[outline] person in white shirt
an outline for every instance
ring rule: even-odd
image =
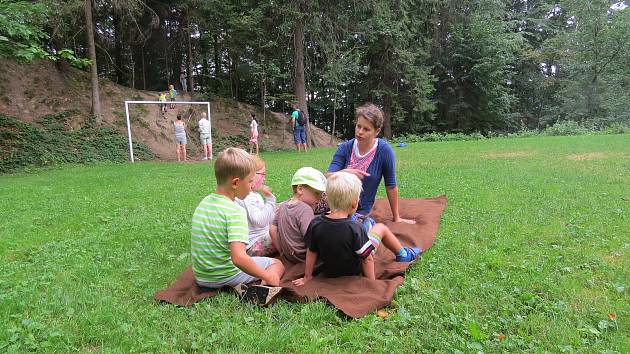
[[[246,253],[253,257],[260,257],[269,256],[277,253],[269,233],[270,225],[275,216],[276,204],[276,198],[268,187],[264,184],[266,173],[265,164],[257,155],[253,155],[253,158],[256,163],[256,172],[251,192],[243,199],[236,198],[235,202],[241,206],[246,210],[249,230],[249,242],[246,248]]]
[[[206,160],[211,159],[212,153],[211,139],[210,128],[210,123],[206,116],[206,112],[202,112],[202,117],[198,123],[200,135],[200,140],[203,147],[205,157],[201,160]]]
[[[251,113],[250,134],[250,149],[249,153],[252,154],[253,148],[255,144],[256,150],[256,154],[259,154],[258,135],[258,124],[256,119],[256,115],[253,113]]]

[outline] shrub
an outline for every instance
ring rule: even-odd
[[[557,136],[578,135],[585,134],[589,132],[589,130],[575,121],[564,121],[562,122],[558,122],[554,124],[554,125],[543,130],[542,134],[549,136]]]
[[[392,143],[399,143],[403,142],[408,143],[419,142],[423,141],[427,142],[444,141],[462,141],[479,140],[489,138],[510,138],[540,136],[540,135],[553,136],[579,135],[588,134],[624,134],[630,132],[630,127],[620,123],[615,123],[601,130],[596,127],[588,127],[580,124],[574,121],[557,122],[553,125],[541,131],[524,128],[519,131],[510,133],[502,133],[494,131],[488,131],[486,136],[479,132],[465,134],[460,132],[456,133],[446,133],[432,132],[421,135],[411,134],[405,134],[392,139]]]
[[[64,112],[58,114],[46,115],[40,119],[41,126],[22,122],[14,118],[0,114],[0,173],[6,173],[34,166],[34,167],[55,165],[65,163],[85,163],[99,161],[125,162],[128,157],[128,142],[124,135],[114,128],[108,127],[95,127],[93,116],[78,130],[66,130],[66,122],[69,112]],[[145,146],[134,143],[134,154],[137,159],[142,160],[154,159],[155,155]]]

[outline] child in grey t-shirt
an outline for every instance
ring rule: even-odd
[[[310,167],[304,167],[297,170],[292,179],[293,197],[285,202],[279,204],[277,212],[272,224],[274,227],[270,228],[270,234],[275,248],[287,259],[292,262],[299,263],[305,261],[306,249],[306,244],[304,238],[308,226],[315,216],[313,212],[313,207],[321,197],[321,193],[325,190],[326,177],[319,171]]]

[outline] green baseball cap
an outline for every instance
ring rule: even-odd
[[[320,171],[315,169],[311,167],[303,167],[298,169],[293,176],[291,183],[292,186],[297,185],[306,185],[316,190],[324,192],[326,183],[326,178]]]

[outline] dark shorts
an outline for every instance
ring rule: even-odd
[[[305,126],[296,126],[294,130],[294,142],[296,145],[299,144],[306,144],[306,130]]]

